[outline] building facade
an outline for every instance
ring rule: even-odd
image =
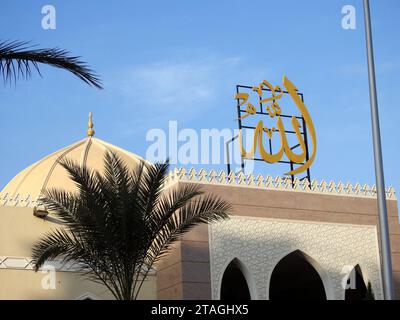
[[[290,179],[286,180],[258,177],[231,176],[227,177],[223,174],[178,170],[170,177],[174,184],[200,183],[206,191],[221,196],[234,206],[234,214],[230,220],[199,227],[185,235],[172,254],[158,267],[157,276],[158,297],[168,299],[220,299],[224,284],[224,277],[230,266],[234,265],[243,274],[251,299],[268,299],[279,296],[279,292],[289,290],[284,294],[289,298],[296,298],[296,276],[288,284],[284,279],[294,274],[300,278],[306,276],[302,271],[307,271],[303,264],[311,266],[317,277],[317,282],[322,283],[323,292],[313,298],[342,299],[346,298],[347,277],[360,275],[366,285],[370,282],[376,299],[382,299],[382,291],[378,236],[378,223],[375,190],[367,186],[319,183],[296,182],[293,187]],[[394,190],[390,189],[387,194],[393,269],[397,296],[400,294],[400,230],[398,220],[398,210]],[[306,290],[306,283],[301,283],[302,295]]]
[[[182,237],[173,247],[170,254],[157,264],[145,283],[140,295],[141,299],[293,299],[299,298],[344,300],[364,296],[369,283],[376,299],[383,299],[378,236],[378,220],[376,202],[376,191],[368,186],[334,183],[283,180],[279,178],[249,176],[211,172],[180,169],[169,173],[167,188],[174,188],[186,184],[201,184],[204,191],[215,194],[232,204],[234,212],[230,219],[209,225],[199,225]],[[44,218],[37,217],[38,198],[43,188],[62,187],[67,190],[74,190],[74,186],[57,160],[62,156],[70,158],[93,169],[102,170],[104,153],[108,150],[114,151],[131,166],[135,166],[141,157],[96,138],[89,136],[84,139],[42,159],[15,176],[0,193],[0,299],[112,299],[112,295],[103,286],[82,280],[76,273],[78,266],[62,264],[58,261],[49,262],[44,270],[34,273],[30,257],[32,246],[41,236],[53,228],[60,227],[60,222],[50,214]],[[394,190],[390,188],[386,192],[388,209],[394,278],[397,296],[400,297],[400,233],[397,202]]]

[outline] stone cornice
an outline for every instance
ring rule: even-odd
[[[376,189],[375,185],[370,186],[366,184],[362,185],[358,183],[355,184],[329,181],[331,182],[312,180],[311,182],[306,179],[302,180],[296,178],[293,184],[289,176],[285,178],[259,175],[255,176],[251,174],[247,175],[240,173],[236,174],[232,171],[229,175],[225,172],[221,170],[218,174],[215,170],[207,171],[203,169],[197,171],[193,168],[186,170],[184,167],[179,169],[175,169],[169,173],[166,182],[167,187],[179,181],[186,182],[234,186],[274,190],[300,192],[319,194],[335,195],[355,197],[372,198],[376,198]],[[7,194],[0,194],[0,206],[32,207],[40,205],[37,199],[33,199],[30,195],[11,195]],[[393,187],[386,188],[386,196],[387,200],[397,200],[395,191]]]

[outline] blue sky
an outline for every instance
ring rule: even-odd
[[[338,181],[374,184],[374,177],[364,30],[361,0],[329,1],[310,0],[260,1],[152,1],[147,3],[136,1],[31,1],[14,0],[3,3],[0,15],[1,39],[29,40],[43,47],[59,46],[83,57],[102,77],[105,89],[101,91],[89,87],[66,72],[46,67],[42,68],[43,79],[36,75],[28,81],[22,80],[11,86],[0,86],[1,130],[0,185],[4,186],[19,171],[48,154],[85,137],[88,111],[93,111],[97,137],[144,156],[149,143],[144,139],[150,128],[168,128],[168,120],[177,120],[179,129],[186,128],[236,128],[234,92],[237,83],[253,85],[264,79],[278,85],[286,74],[304,94],[317,131],[318,153],[311,172],[313,178]],[[398,0],[372,0],[371,3],[386,184],[400,189],[398,124],[400,116],[398,99],[400,78],[400,40],[398,36],[400,4]],[[357,8],[357,30],[344,30],[341,26],[341,8],[349,3]],[[57,15],[57,30],[42,30],[42,5],[55,5]],[[263,173],[276,174],[276,168],[264,165]]]

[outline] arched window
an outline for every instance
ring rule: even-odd
[[[249,287],[245,277],[242,271],[240,263],[237,259],[234,259],[228,266],[225,271],[222,280],[221,284],[221,288],[220,299],[223,300],[237,301],[250,300],[251,298]]]
[[[326,294],[322,279],[317,271],[310,262],[310,258],[300,251],[298,250],[289,254],[279,261],[272,273],[270,281],[269,296],[269,300],[326,300]]]
[[[366,299],[367,293],[367,289],[360,266],[358,265],[353,268],[353,269],[350,273],[347,282],[347,288],[345,292],[345,300],[362,300]]]

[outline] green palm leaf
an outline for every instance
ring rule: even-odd
[[[129,168],[116,154],[109,152],[105,155],[103,173],[92,171],[87,168],[67,159],[59,161],[66,170],[78,189],[77,193],[70,193],[57,189],[44,190],[41,200],[44,206],[64,223],[64,228],[47,233],[35,244],[32,251],[35,270],[39,270],[48,260],[59,259],[65,262],[78,263],[82,266],[81,274],[91,280],[105,285],[116,299],[136,299],[145,280],[155,262],[167,254],[172,244],[191,228],[200,223],[207,223],[228,218],[232,206],[221,199],[209,194],[204,194],[199,185],[186,183],[165,190],[164,185],[169,167],[168,163],[151,165],[142,161],[134,168]]]
[[[57,48],[36,49],[36,48],[27,42],[13,41],[0,41],[0,73],[5,84],[14,80],[14,83],[18,77],[29,78],[32,74],[32,70],[36,71],[41,76],[39,64],[45,64],[66,70],[73,74],[89,85],[102,89],[101,79],[88,67],[86,63],[80,60],[80,57],[76,56],[71,56],[68,51]]]

